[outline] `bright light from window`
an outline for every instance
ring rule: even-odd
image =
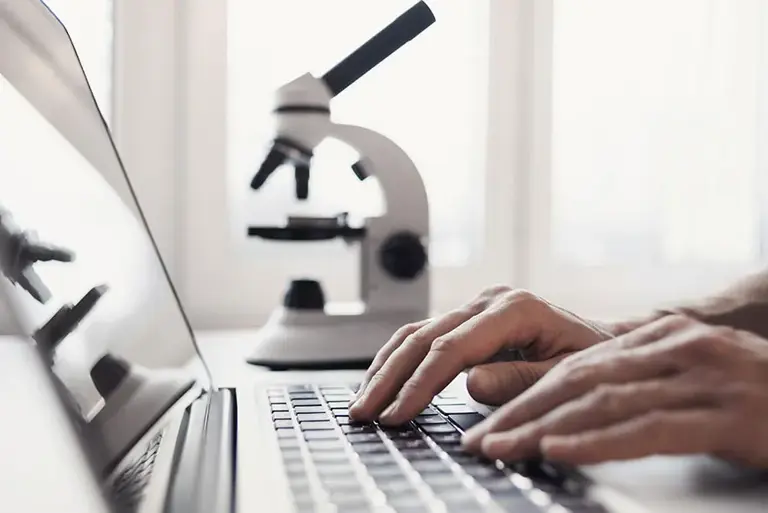
[[[378,130],[402,146],[415,162],[425,180],[430,201],[432,238],[431,257],[434,264],[462,265],[479,249],[483,213],[488,43],[488,1],[438,0],[430,3],[439,22],[345,92],[332,104],[334,120]],[[256,2],[249,0],[229,0],[229,161],[235,232],[242,235],[247,224],[285,221],[285,216],[296,212],[331,215],[344,211],[363,214],[376,207],[378,198],[355,180],[349,168],[355,155],[339,145],[327,144],[316,153],[310,202],[300,206],[292,197],[291,173],[281,172],[257,194],[247,188],[270,139],[272,92],[284,83],[306,72],[320,75],[411,6],[414,0],[380,1],[347,0]]]
[[[553,242],[558,258],[585,265],[627,264],[632,265],[747,264],[764,256],[766,187],[768,64],[766,51],[768,3],[762,0],[556,0],[555,9],[553,112]]]

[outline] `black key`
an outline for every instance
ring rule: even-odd
[[[303,406],[317,406],[321,408],[322,404],[319,400],[313,399],[295,399],[297,400],[292,400],[292,403],[294,407]]]
[[[305,431],[303,433],[305,440],[337,440],[339,435],[334,431]]]
[[[301,422],[322,421],[326,421],[330,420],[329,416],[324,413],[299,413],[297,415],[297,419],[301,424]]]
[[[451,473],[450,468],[443,462],[439,460],[424,460],[422,461],[418,461],[410,462],[412,466],[417,472],[426,474],[429,473]]]
[[[313,392],[290,392],[289,397],[293,400],[301,400],[305,399],[318,400],[317,395]]]
[[[297,431],[293,429],[276,429],[275,431],[276,433],[278,438],[283,438],[281,439],[290,438],[295,438],[297,433]]]
[[[447,424],[448,421],[443,418],[439,416],[417,416],[414,421],[416,424],[421,426],[426,425],[430,425]]]
[[[275,404],[270,405],[272,413],[273,412],[287,412],[289,411],[289,407],[284,403],[277,403]]]
[[[384,453],[389,453],[389,449],[382,443],[369,443],[359,443],[353,444],[353,449],[355,453],[361,454]]]
[[[308,440],[307,443],[310,450],[312,453],[318,452],[329,451],[344,452],[346,448],[346,444],[340,440],[319,440],[316,439],[312,440]]]
[[[433,416],[438,415],[434,408],[428,407],[427,406],[420,414],[420,416]]]
[[[325,409],[321,406],[299,406],[294,408],[297,414],[298,413],[324,413]]]
[[[352,424],[346,425],[341,427],[342,432],[349,434],[356,433],[376,433],[376,427],[369,425],[357,425]]]
[[[374,442],[382,440],[377,433],[353,433],[346,435],[347,440],[352,443],[361,442]]]
[[[386,432],[387,436],[394,441],[399,440],[422,440],[423,438],[420,432],[413,430],[409,431],[404,431]]]
[[[485,420],[485,418],[483,415],[476,413],[470,413],[466,414],[455,414],[449,415],[450,419],[463,430],[466,431]]]
[[[285,411],[286,412],[276,412],[272,414],[272,419],[275,420],[287,420],[291,419],[291,416],[289,412]]]
[[[461,442],[461,433],[455,432],[444,434],[431,434],[430,438],[436,443],[442,447],[445,446],[460,446]]]
[[[333,401],[328,403],[328,406],[333,409],[344,409],[348,408],[349,404],[349,401]]]
[[[329,421],[306,421],[300,423],[300,429],[303,431],[310,431],[331,430],[335,430],[335,424]]]
[[[437,409],[444,414],[448,415],[459,414],[475,414],[478,412],[465,404],[461,404],[459,405],[438,405]]]
[[[420,438],[418,439],[404,439],[392,440],[395,447],[401,450],[406,449],[423,449],[429,447],[425,440]]]
[[[291,428],[294,426],[294,422],[291,420],[275,420],[273,423],[275,428]]]
[[[457,433],[456,428],[450,425],[426,425],[421,428],[426,432],[430,434],[448,434]]]
[[[431,449],[427,448],[428,449],[411,449],[401,450],[401,454],[409,461],[430,460],[440,460],[439,456]]]

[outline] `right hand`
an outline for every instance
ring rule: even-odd
[[[526,390],[562,359],[614,336],[609,329],[587,321],[528,292],[507,287],[493,287],[462,307],[433,320],[427,320],[402,327],[377,354],[350,406],[350,417],[360,421],[379,420],[382,424],[399,425],[415,417],[462,371],[471,367],[467,381],[468,392],[479,402],[494,405],[503,404]],[[520,349],[527,361],[486,363],[504,349]]]

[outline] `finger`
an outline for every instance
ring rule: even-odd
[[[716,402],[712,394],[703,392],[701,386],[679,379],[667,379],[615,385],[601,385],[578,399],[565,403],[542,417],[510,431],[488,434],[481,442],[482,453],[493,459],[512,460],[524,459],[538,456],[540,441],[545,437],[552,435],[570,435],[604,427],[631,419],[651,411],[712,407]]]
[[[726,426],[724,416],[716,410],[685,410],[677,411],[653,412],[631,420],[603,428],[574,435],[556,435],[545,437],[541,442],[541,451],[546,459],[577,465],[591,464],[608,461],[635,459],[653,455],[671,455],[717,453],[721,450]]]
[[[539,337],[543,326],[547,326],[547,320],[555,315],[547,304],[532,300],[529,294],[521,293],[495,305],[434,342],[410,379],[405,382],[396,400],[380,417],[381,422],[392,425],[403,423],[416,415],[465,368],[482,363],[497,353],[501,347],[528,344]]]
[[[475,451],[479,450],[481,440],[490,433],[510,430],[539,418],[563,403],[576,399],[603,383],[621,383],[648,380],[670,375],[677,370],[677,363],[660,350],[648,351],[644,346],[596,358],[587,359],[570,363],[567,359],[555,368],[546,378],[541,380],[527,391],[501,408],[486,420],[467,432],[464,441],[466,448]]]
[[[498,406],[519,395],[539,380],[557,363],[566,356],[562,356],[542,362],[501,362],[477,366],[470,370],[467,377],[467,391],[473,399],[481,403]]]
[[[358,420],[365,421],[375,420],[382,410],[391,403],[400,388],[417,367],[427,353],[433,341],[437,338],[455,329],[480,312],[484,305],[477,303],[471,303],[463,308],[449,313],[435,321],[424,326],[405,338],[403,342],[393,350],[376,372],[372,374],[367,383],[364,391],[350,407],[350,416]]]
[[[431,318],[413,324],[409,324],[401,327],[377,353],[371,364],[367,370],[363,379],[354,398],[350,404],[350,407],[363,394],[372,376],[376,374],[395,350],[410,336],[431,322]]]
[[[25,247],[24,250],[27,259],[34,261],[52,261],[69,262],[73,260],[73,253],[68,250],[50,245],[32,243]]]

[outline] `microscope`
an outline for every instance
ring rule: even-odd
[[[259,190],[277,169],[286,165],[293,167],[296,199],[305,201],[309,195],[309,182],[314,149],[327,138],[335,139],[356,150],[359,157],[351,170],[360,182],[375,176],[379,183],[387,206],[384,216],[366,218],[363,226],[351,226],[346,213],[331,217],[289,217],[285,226],[249,226],[247,236],[266,240],[305,243],[338,239],[360,246],[360,303],[348,305],[326,303],[321,283],[310,278],[291,281],[282,304],[258,333],[255,348],[248,359],[250,363],[281,369],[359,368],[367,366],[384,343],[403,325],[424,319],[429,315],[430,289],[427,247],[429,231],[429,213],[427,196],[422,178],[409,156],[392,140],[370,129],[333,122],[330,107],[331,100],[435,22],[435,16],[423,1],[416,4],[321,77],[305,74],[282,86],[277,92],[274,113],[277,129],[271,148],[251,183],[252,190]]]

